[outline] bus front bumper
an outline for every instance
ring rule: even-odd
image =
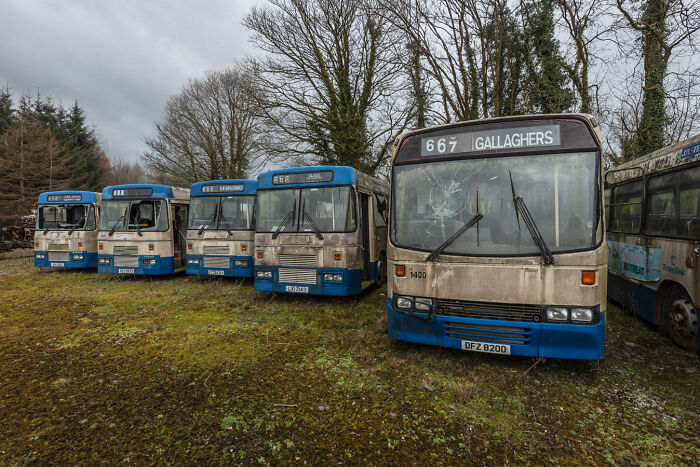
[[[48,251],[34,251],[35,264],[34,262],[35,267],[69,268],[93,268],[97,267],[97,253],[90,253],[82,251],[62,251],[58,252]],[[67,255],[67,260],[48,259],[50,255],[57,255],[55,254]]]
[[[388,328],[390,337],[404,341],[460,349],[470,346],[464,342],[480,342],[499,345],[508,344],[510,355],[537,357],[575,359],[586,360],[600,360],[605,354],[605,342],[606,328],[605,313],[601,313],[599,322],[595,324],[563,324],[483,319],[438,315],[433,315],[433,321],[395,311],[392,306],[392,300],[388,297]]]
[[[122,261],[122,265],[115,265],[116,258],[126,258],[125,256],[103,255],[98,255],[97,261],[98,271],[100,273],[137,275],[158,275],[171,274],[176,271],[174,257],[163,257],[156,255],[147,255],[129,256],[130,262]]]
[[[338,296],[346,296],[358,294],[363,291],[361,270],[357,269],[335,268],[291,268],[271,266],[261,266],[255,268],[255,281],[254,286],[255,290],[270,292]],[[290,271],[306,270],[316,278],[314,284],[304,282],[280,280],[280,269]],[[341,280],[335,281],[328,281],[323,278],[327,275],[341,276]],[[268,277],[258,277],[258,273],[267,273]]]
[[[205,267],[204,264],[205,255],[187,255],[186,265],[186,274],[218,276],[237,277],[244,277],[246,278],[254,276],[254,261],[252,256],[207,256],[210,258],[216,258],[224,260],[228,260],[228,267]]]

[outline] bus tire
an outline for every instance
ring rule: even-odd
[[[662,310],[664,326],[666,333],[675,344],[684,349],[694,351],[698,351],[698,313],[685,290],[682,286],[676,285],[669,290],[665,296]]]

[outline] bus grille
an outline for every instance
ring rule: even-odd
[[[230,268],[230,259],[228,256],[224,257],[216,256],[203,256],[203,266],[206,268]]]
[[[279,262],[280,266],[301,267],[317,267],[317,256],[314,254],[307,255],[287,254],[279,254]]]
[[[115,255],[138,255],[138,246],[129,246],[117,245],[119,246],[114,246],[113,253]]]
[[[317,273],[316,269],[306,269],[284,268],[279,268],[279,283],[293,283],[310,284],[315,285],[317,282]]]
[[[139,267],[139,256],[114,256],[114,267]]]
[[[206,255],[229,255],[229,246],[225,245],[226,246],[204,246],[203,249],[203,254]]]
[[[532,330],[526,328],[518,327],[495,326],[489,325],[473,325],[461,323],[445,322],[445,333],[447,337],[476,341],[492,343],[530,345]]]
[[[437,314],[447,316],[452,316],[468,318],[488,319],[512,321],[540,322],[540,305],[482,302],[439,299],[437,300]]]
[[[49,243],[48,248],[48,250],[56,250],[60,251],[64,250],[68,250],[68,244],[66,243]]]
[[[48,255],[48,260],[51,261],[69,261],[69,253],[67,252],[49,252]]]

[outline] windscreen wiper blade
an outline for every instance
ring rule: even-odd
[[[524,222],[535,244],[539,249],[544,259],[545,265],[549,265],[554,264],[554,259],[552,254],[525,203],[522,197],[516,195],[511,172],[509,170],[511,188],[518,227],[520,229],[520,217],[522,216]]]
[[[279,225],[275,231],[272,236],[272,239],[276,239],[279,234],[284,226],[291,220],[293,220],[294,215],[296,211],[296,201],[295,199],[293,207],[288,213]]]
[[[120,220],[122,223],[123,224],[126,220],[126,216],[127,218],[126,210],[124,214],[124,215],[121,216],[114,225],[111,229],[108,235],[111,237],[119,224]]]
[[[303,212],[304,217],[308,220],[314,230],[315,233],[318,238],[318,239],[323,240],[324,238],[319,228],[314,221],[310,214],[305,210]]]
[[[217,215],[217,212],[215,211],[206,224],[202,224],[199,230],[198,231],[198,235],[200,235],[201,236],[207,225],[213,222],[214,222],[215,219]]]
[[[431,252],[426,261],[435,261],[445,248],[455,241],[461,235],[483,218],[483,214],[477,212],[473,217],[456,232],[439,246]]]

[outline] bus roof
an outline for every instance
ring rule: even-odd
[[[257,180],[232,179],[225,180],[215,180],[199,182],[192,184],[190,191],[190,197],[205,196],[247,195],[252,195],[256,194],[257,188]]]
[[[388,193],[388,184],[376,178],[370,176],[351,167],[345,166],[307,166],[266,171],[260,174],[257,181],[258,189],[266,189],[286,187],[328,186],[341,185],[355,185],[374,192]],[[293,177],[287,180],[278,176],[289,176]],[[312,176],[305,176],[305,174],[315,174]],[[293,176],[299,174],[298,178]]]
[[[41,193],[38,198],[38,204],[73,204],[98,203],[101,197],[100,193],[85,191],[69,191],[54,191]]]
[[[102,196],[102,200],[123,199],[174,199],[185,200],[189,199],[189,189],[162,185],[146,184],[126,184],[122,185],[109,186],[103,189]]]
[[[411,148],[413,153],[409,158],[400,155],[407,151],[400,151],[406,147],[413,145],[409,140],[414,136],[430,132],[443,132],[448,136],[456,134],[453,130],[464,127],[470,129],[463,134],[478,133],[505,133],[521,129],[516,122],[537,122],[538,127],[544,125],[549,121],[558,121],[569,122],[569,126],[561,128],[561,136],[566,137],[566,144],[559,144],[555,142],[550,148],[544,146],[516,147],[505,146],[493,148],[473,149],[468,152],[456,152],[454,158],[464,158],[466,153],[471,157],[482,157],[489,155],[511,154],[517,151],[539,152],[544,149],[550,151],[556,149],[571,151],[577,149],[588,150],[602,146],[598,122],[593,115],[586,114],[535,114],[488,118],[450,123],[408,131],[399,135],[394,142],[394,151],[392,157],[392,164],[399,163],[418,162],[427,158],[420,155],[421,141],[416,141],[417,147]],[[590,136],[586,136],[579,131],[572,132],[577,121],[584,124],[589,131]],[[445,160],[449,157],[430,153],[430,161]],[[485,125],[500,126],[504,129],[477,128]],[[537,126],[534,124],[529,126],[524,123],[524,127],[528,128]]]
[[[643,173],[648,175],[688,164],[700,160],[700,133],[681,142],[668,146],[646,155],[611,168],[606,175],[606,180],[610,183],[615,184],[641,177]]]

